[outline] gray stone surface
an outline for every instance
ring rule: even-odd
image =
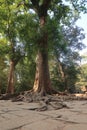
[[[32,108],[37,108],[39,104],[37,103],[32,103],[16,102],[6,101],[2,100],[1,102],[0,100],[0,130],[87,130],[87,101],[72,101],[64,102],[70,107],[69,109],[65,108],[57,110],[44,111],[42,112],[28,110]]]
[[[66,130],[87,130],[87,125],[85,124],[78,124],[76,125],[68,125],[63,129]]]

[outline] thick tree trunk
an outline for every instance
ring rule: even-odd
[[[50,93],[50,89],[51,85],[49,73],[48,61],[48,57],[47,54],[42,54],[44,53],[39,50],[37,58],[36,70],[36,74],[35,78],[34,87],[33,88],[34,92],[38,92],[42,94],[40,95],[45,95],[45,93]]]
[[[47,34],[45,30],[43,29],[45,24],[45,17],[41,17],[40,20],[40,24],[41,30],[44,32],[41,32],[43,35],[39,41],[40,41],[38,44],[38,53],[36,63],[36,71],[35,80],[33,88],[34,92],[37,92],[42,94],[40,95],[45,95],[46,93],[50,93],[51,88],[51,84],[49,72],[48,59],[48,50],[47,39],[48,41],[47,36]]]
[[[6,93],[10,94],[14,94],[14,73],[15,65],[13,61],[11,61],[10,64],[10,68],[8,80],[8,84],[7,88]]]

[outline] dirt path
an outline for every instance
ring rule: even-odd
[[[0,102],[0,130],[87,130],[87,100],[83,101],[78,101],[72,100],[74,101],[67,101],[63,102],[68,105],[66,106],[69,106],[69,109],[65,108],[57,110],[41,111],[42,112],[29,110],[32,108],[37,108],[39,104],[38,103],[34,103],[16,102],[11,102],[10,100],[6,101],[2,100]]]

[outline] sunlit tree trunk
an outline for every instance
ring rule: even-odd
[[[1,90],[2,86],[0,82],[0,93],[1,95]]]
[[[8,79],[8,84],[7,88],[6,93],[10,94],[14,94],[14,75],[15,65],[13,61],[10,62],[10,67]]]

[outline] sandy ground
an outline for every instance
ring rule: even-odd
[[[34,103],[16,102],[11,102],[10,100],[6,101],[2,100],[0,102],[0,130],[87,130],[87,100],[81,101],[74,101],[76,100],[71,101],[67,101],[63,102],[65,103],[69,106],[69,110],[68,108],[65,108],[57,110],[41,111],[41,112],[29,110],[30,108],[34,108],[38,106],[38,103]]]

